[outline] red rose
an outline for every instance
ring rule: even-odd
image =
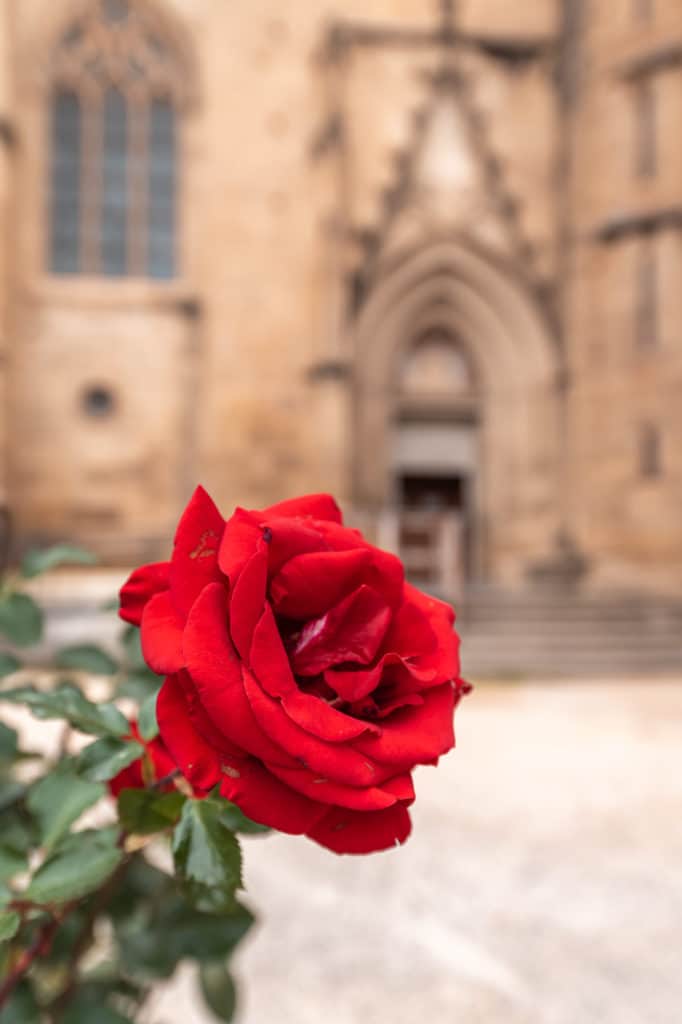
[[[177,765],[160,737],[146,742],[141,736],[136,722],[131,722],[131,729],[128,739],[138,741],[145,749],[145,754],[120,771],[108,784],[112,796],[117,797],[122,789],[131,788],[135,789],[144,788],[151,783],[155,783],[169,775],[177,769]],[[174,787],[171,782],[166,788],[171,791]]]
[[[453,710],[467,686],[459,677],[458,641],[452,608],[406,584],[400,560],[368,544],[358,531],[344,527],[338,507],[330,496],[316,495],[286,501],[260,511],[237,510],[226,523],[203,488],[197,489],[178,526],[171,562],[144,566],[133,573],[121,591],[121,617],[140,626],[143,653],[152,670],[167,676],[158,698],[157,713],[161,736],[183,772],[197,790],[207,791],[216,785],[253,820],[288,833],[304,834],[338,853],[365,853],[403,842],[411,831],[408,807],[414,799],[411,771],[418,764],[433,764],[454,745]]]

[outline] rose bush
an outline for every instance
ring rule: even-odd
[[[366,853],[404,842],[410,831],[409,806],[414,798],[411,771],[419,764],[433,764],[454,745],[453,710],[468,688],[461,678],[452,608],[407,584],[399,559],[368,544],[358,531],[345,527],[335,501],[325,494],[289,500],[259,511],[237,510],[226,522],[206,492],[198,487],[179,524],[170,561],[139,567],[122,588],[120,614],[126,622],[140,626],[143,655],[151,669],[166,677],[158,697],[157,716],[162,739],[178,766],[199,794],[216,788],[253,820],[288,833],[304,834],[337,853]]]

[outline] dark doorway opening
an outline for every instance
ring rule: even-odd
[[[398,478],[399,526],[399,547],[408,578],[433,589],[445,591],[462,586],[471,575],[471,518],[470,513],[471,479],[467,474],[438,475],[405,473]]]

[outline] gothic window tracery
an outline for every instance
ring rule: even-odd
[[[173,45],[163,34],[145,4],[119,0],[96,0],[64,30],[51,56],[49,105],[50,113],[49,229],[48,264],[52,273],[169,279],[178,273],[178,234],[177,213],[180,116],[184,99],[185,77]]]

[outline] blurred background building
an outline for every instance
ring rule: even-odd
[[[122,566],[166,553],[180,510],[200,480],[227,514],[236,503],[253,508],[301,491],[330,490],[374,540],[401,553],[413,579],[446,595],[468,594],[489,609],[507,592],[581,585],[586,620],[596,617],[591,600],[618,593],[624,631],[640,630],[641,597],[660,611],[655,644],[679,645],[679,617],[669,618],[670,597],[682,582],[682,0],[429,0],[234,0],[0,0],[0,318],[5,386],[5,496],[16,544],[75,539]]]

